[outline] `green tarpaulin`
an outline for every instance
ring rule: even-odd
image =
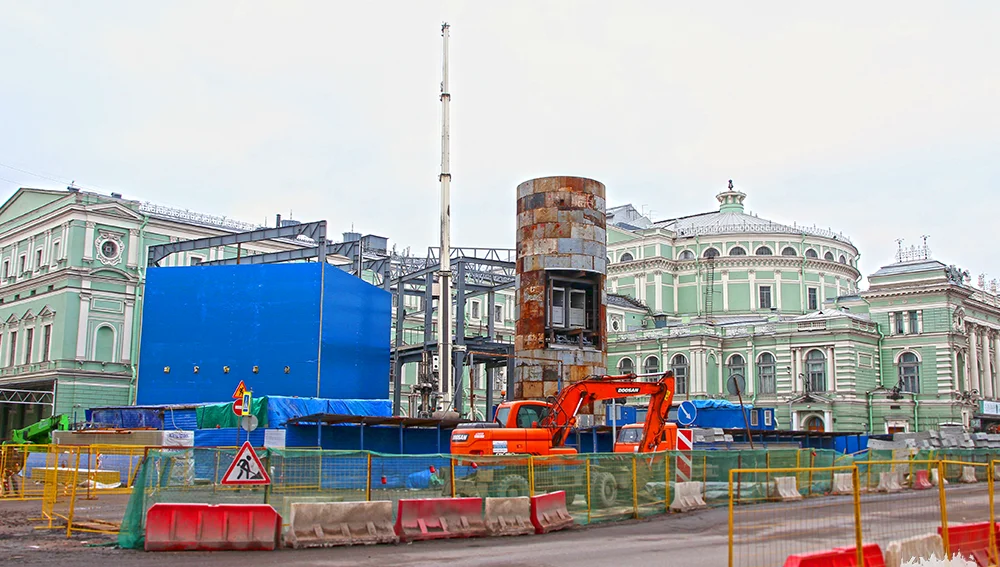
[[[233,413],[233,403],[224,403],[199,406],[195,409],[198,429],[231,428],[240,427],[240,418]],[[256,399],[253,399],[251,405],[251,414],[258,418],[258,428],[268,428],[267,409],[267,396]]]

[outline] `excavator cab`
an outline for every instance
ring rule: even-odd
[[[529,400],[524,401],[506,402],[498,407],[495,420],[501,427],[514,428],[537,428],[539,423],[541,423],[550,410],[550,406],[545,402]]]

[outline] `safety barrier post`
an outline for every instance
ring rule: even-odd
[[[72,482],[69,501],[69,510],[66,518],[67,522],[66,535],[68,539],[72,534],[72,527],[75,509],[80,461],[80,451],[77,449],[74,469],[71,474]],[[88,446],[88,468],[89,470],[90,449]],[[89,489],[90,482],[88,482],[88,495]],[[69,461],[66,466],[70,466]]]
[[[371,452],[368,452],[367,457],[367,470],[366,493],[366,501],[371,501],[371,487],[372,465],[372,456]],[[452,467],[451,473],[453,476],[454,470]]]
[[[808,478],[807,496],[812,496],[813,476],[813,472],[815,457],[815,453],[810,448],[810,458]]]
[[[96,458],[94,454],[94,445],[87,445],[87,467],[88,471],[95,469],[99,468],[97,465]],[[88,482],[86,489],[86,500],[92,500],[91,491],[91,485],[94,483]],[[92,474],[88,477],[88,481],[92,479],[96,481],[96,474]],[[79,464],[79,451],[76,458]],[[93,462],[93,469],[91,466],[91,462]],[[77,471],[79,471],[79,466],[77,466]]]
[[[585,463],[586,491],[587,513],[587,519],[588,525],[591,521],[592,500],[591,485],[591,461],[590,456],[587,456]]]
[[[737,455],[737,471],[739,471],[743,468],[742,465],[742,452],[738,450]],[[737,494],[741,494],[741,474],[737,472],[736,485]]]
[[[857,558],[857,565],[864,565],[863,554],[862,523],[861,515],[860,484],[859,472],[856,463],[852,469],[853,500],[855,527],[855,539]]]
[[[529,489],[529,496],[533,497],[536,495],[535,490],[534,460],[533,456],[529,455],[528,462]]]
[[[669,514],[670,498],[670,472],[671,452],[664,452],[665,464],[665,503],[664,501],[665,508],[664,512]]]
[[[703,492],[703,498],[707,497],[707,453],[703,457],[703,480],[702,484]]]
[[[729,497],[728,508],[728,566],[733,567],[734,557],[733,547],[734,539],[734,508],[733,485],[733,480],[734,472],[731,468],[729,472],[728,485],[728,493]]]
[[[638,508],[637,479],[637,454],[633,452],[632,459],[632,489],[633,511],[633,515],[635,519],[639,518]]]
[[[450,470],[450,479],[451,497],[454,498],[456,497],[456,490],[455,467],[455,458],[451,457],[449,460]]]
[[[996,525],[994,502],[994,491],[995,487],[994,474],[995,469],[994,465],[995,461],[989,460],[987,474],[988,482],[989,510],[989,521],[991,527]],[[989,553],[991,557],[997,558],[996,533],[995,528],[989,530]]]
[[[765,486],[770,486],[770,475],[769,471],[770,467],[770,451],[765,448],[765,468],[767,472],[765,472]]]
[[[939,460],[937,464],[939,476],[938,489],[939,487],[939,504],[941,516],[941,535],[944,550],[947,558],[951,556],[948,528],[945,488],[945,466],[944,461]]]

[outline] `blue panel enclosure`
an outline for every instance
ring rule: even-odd
[[[149,268],[143,308],[138,391],[138,404],[166,404],[228,401],[242,379],[258,398],[263,395],[363,399],[388,399],[389,346],[391,294],[333,267],[317,263]]]

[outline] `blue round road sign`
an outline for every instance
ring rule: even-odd
[[[694,404],[690,401],[684,401],[679,405],[677,413],[677,420],[679,424],[686,426],[693,424],[697,415],[697,410]]]

